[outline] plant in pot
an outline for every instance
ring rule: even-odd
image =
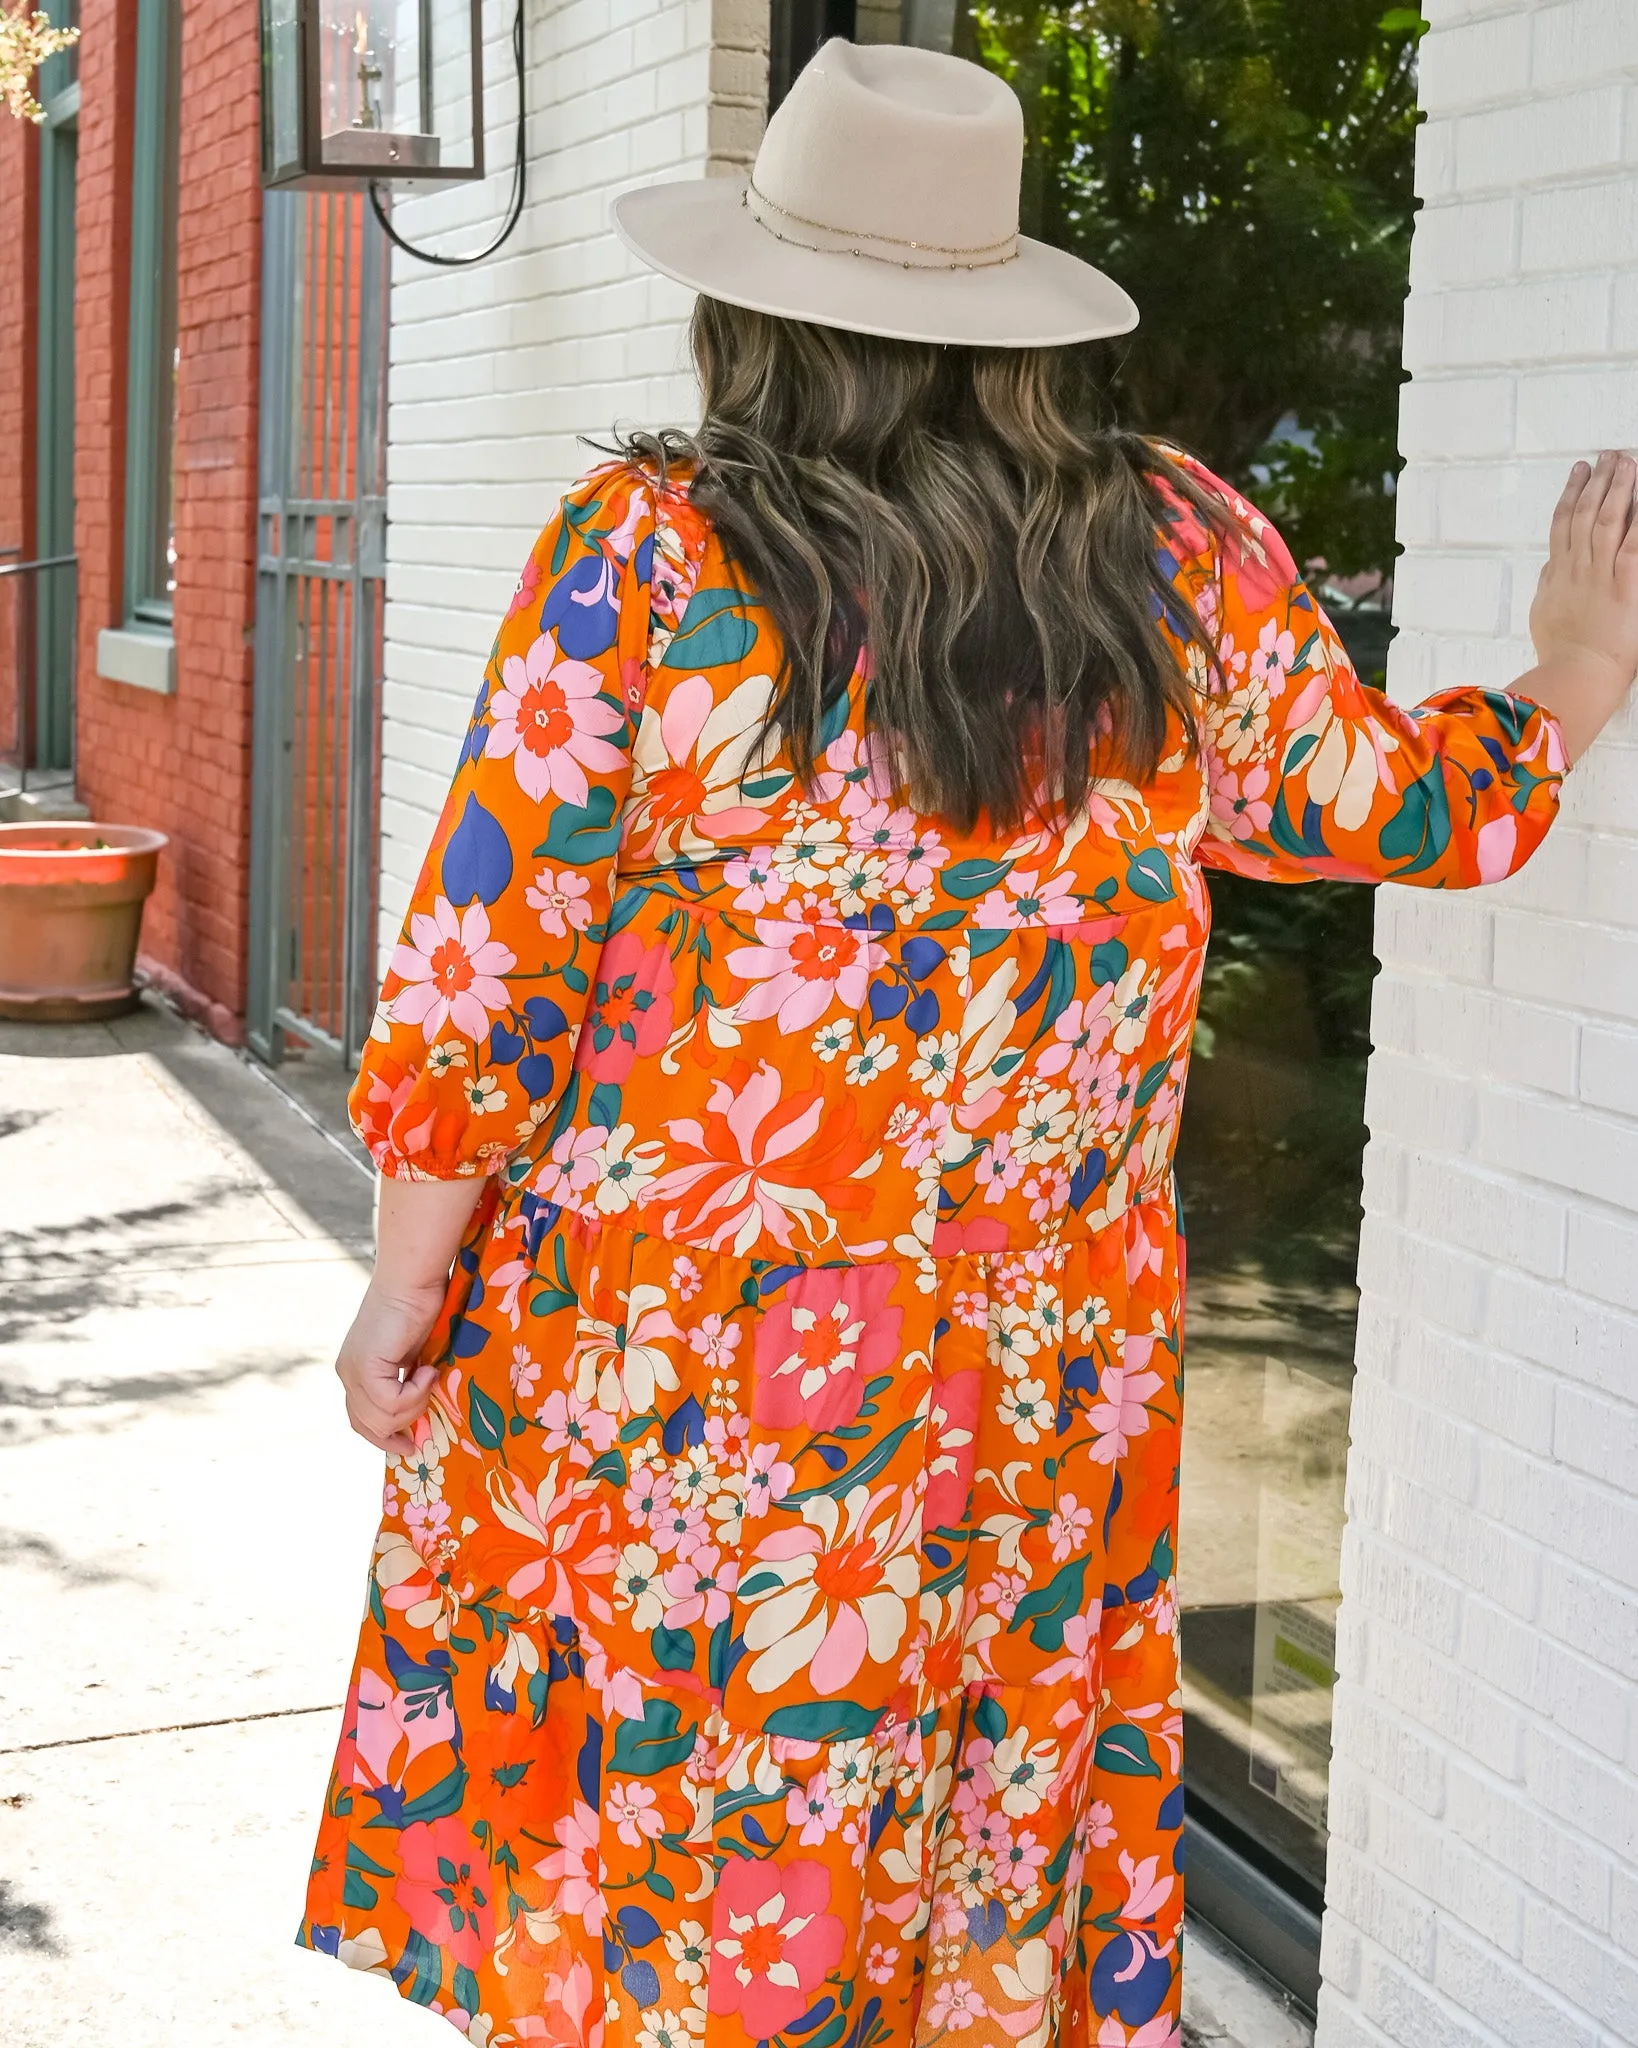
[[[82,822],[0,824],[0,1018],[51,1021],[106,1018],[132,1009],[138,1000],[133,974],[144,901],[153,888],[159,854],[167,842],[163,834],[142,828]]]

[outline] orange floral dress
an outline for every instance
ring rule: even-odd
[[[900,2048],[948,2039],[970,2048],[1178,2048],[1182,1881],[1176,1524],[1183,1379],[1173,1154],[1208,927],[1204,866],[1287,882],[1320,875],[1460,888],[1514,872],[1553,819],[1564,755],[1551,718],[1506,694],[1455,691],[1408,715],[1364,687],[1273,528],[1217,479],[1245,534],[1220,548],[1178,500],[1155,546],[1220,646],[1228,687],[1202,691],[1197,743],[1180,728],[1147,786],[1105,779],[1064,829],[960,833],[894,797],[855,686],[830,713],[811,789],[757,739],[781,661],[774,622],[739,585],[686,490],[612,465],[573,490],[533,551],[496,644],[378,1011],[351,1106],[384,1174],[489,1177],[427,1353],[441,1368],[415,1456],[390,1466],[354,1679],[323,1815],[301,1941],[382,1976],[485,2048]]]

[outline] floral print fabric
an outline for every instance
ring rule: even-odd
[[[1203,866],[1288,881],[1323,874],[1461,887],[1515,870],[1553,818],[1563,755],[1551,719],[1509,696],[1459,691],[1408,715],[1363,687],[1273,529],[1223,484],[1247,536],[1219,549],[1180,503],[1155,544],[1222,649],[1226,690],[1188,655],[1202,707],[1145,787],[1106,778],[1063,829],[960,834],[893,795],[855,688],[831,713],[811,790],[758,738],[780,662],[776,633],[681,488],[611,466],[572,492],[531,556],[485,677],[453,786],[391,964],[352,1108],[384,1174],[489,1177],[428,1354],[441,1368],[415,1456],[391,1466],[354,1680],[323,1816],[302,1941],[389,1979],[484,2048],[895,2048],[948,2040],[979,2048],[1178,2048],[1182,1890],[1176,1512],[1182,1394],[1179,1248],[1171,1166],[1209,917]]]

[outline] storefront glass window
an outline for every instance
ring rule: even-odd
[[[1141,9],[1107,0],[856,0],[845,23],[835,1],[782,0],[860,42],[906,41],[972,58],[1010,80],[1026,108],[1023,232],[1075,250],[1114,274],[1143,308],[1138,332],[1103,346],[1112,411],[1125,424],[1179,438],[1276,518],[1367,680],[1381,680],[1389,631],[1401,311],[1407,282],[1418,10],[1345,0],[1323,10],[1292,0],[1245,11],[1162,0]],[[1324,1874],[1335,1621],[1354,1340],[1373,892],[1326,882],[1291,889],[1212,876],[1214,931],[1177,1164],[1189,1239],[1181,1560],[1189,1810],[1297,1900],[1318,1909]]]

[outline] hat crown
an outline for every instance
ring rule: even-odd
[[[768,123],[752,177],[753,206],[768,227],[802,241],[810,232],[864,243],[883,254],[896,249],[949,263],[1003,261],[1016,244],[1024,133],[1022,107],[1009,85],[977,65],[927,49],[893,45],[856,46],[838,38],[826,44],[805,67]]]

